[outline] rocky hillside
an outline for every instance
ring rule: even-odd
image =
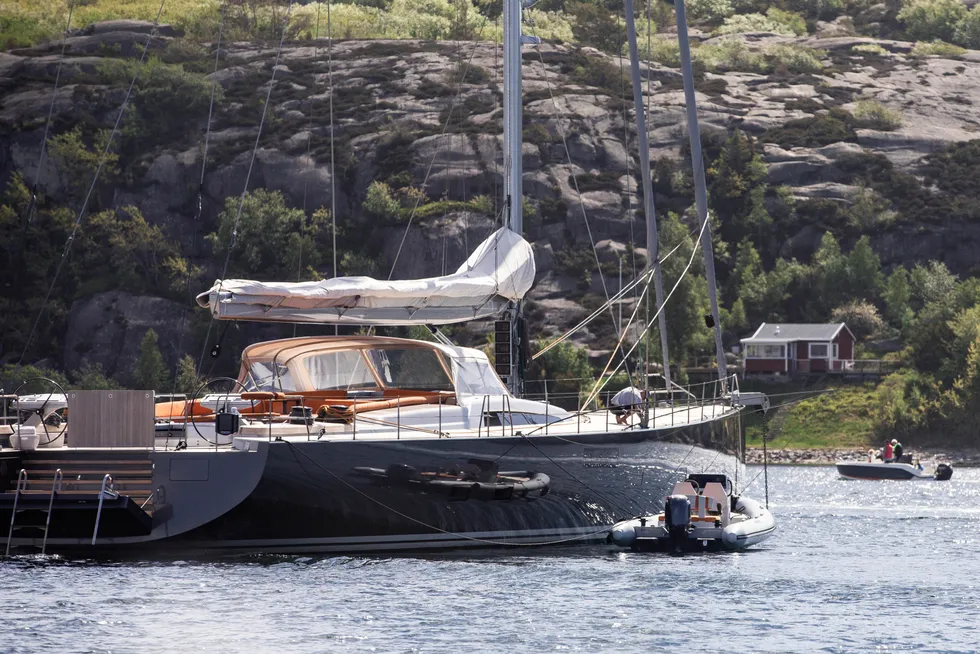
[[[151,54],[113,147],[114,161],[97,186],[80,229],[95,239],[90,217],[114,211],[118,221],[141,215],[140,235],[170,249],[134,254],[134,283],[112,284],[121,274],[80,239],[69,257],[70,269],[27,360],[45,359],[68,371],[94,363],[120,377],[131,367],[144,331],[153,326],[167,357],[200,350],[207,317],[190,316],[191,332],[183,327],[191,292],[205,290],[222,269],[228,247],[221,230],[223,210],[238,207],[257,135],[260,140],[248,188],[280,192],[286,211],[298,209],[312,249],[277,264],[232,257],[232,272],[262,277],[331,274],[328,219],[316,211],[336,204],[341,274],[387,274],[409,219],[413,223],[393,274],[403,279],[452,271],[491,229],[501,202],[501,70],[499,46],[489,42],[342,40],[332,48],[334,95],[330,96],[326,40],[287,43],[281,54],[262,131],[259,127],[276,57],[275,47],[242,42],[222,44],[214,74],[214,47],[185,41],[177,29],[165,28],[150,43]],[[750,237],[768,269],[781,259],[809,263],[829,230],[846,252],[865,234],[886,270],[938,259],[959,275],[974,274],[980,239],[980,191],[976,187],[980,52],[850,35],[829,22],[805,37],[758,32],[720,36],[696,32],[700,110],[715,214],[720,220],[722,285],[734,283],[736,244]],[[536,335],[554,334],[595,306],[605,287],[614,291],[621,256],[626,278],[645,253],[629,244],[645,242],[630,91],[622,75],[623,59],[586,47],[547,42],[524,52],[524,178],[528,209],[526,232],[536,249],[538,273],[530,310]],[[4,325],[2,360],[16,359],[58,261],[104,140],[116,119],[150,24],[133,21],[113,21],[90,26],[69,38],[52,113],[55,142],[38,171],[39,155],[62,43],[56,42],[0,53],[0,186],[5,192],[6,310],[32,315]],[[668,34],[659,35],[653,64],[645,66],[658,213],[675,212],[690,229],[691,192],[681,83]],[[23,194],[37,178],[38,210],[61,229],[41,250],[19,238],[28,221]],[[213,79],[218,83],[202,185],[202,158]],[[608,349],[612,339],[600,328],[579,338],[595,350]],[[602,262],[600,275],[591,254],[590,232]],[[229,339],[260,336],[248,328]],[[459,334],[480,343],[481,333]],[[789,317],[806,314],[802,303]]]

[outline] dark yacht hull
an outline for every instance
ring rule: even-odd
[[[609,527],[619,520],[660,510],[674,483],[693,471],[720,471],[744,483],[744,469],[736,453],[743,451],[737,416],[680,429],[563,437],[504,438],[279,443],[271,444],[265,470],[255,490],[239,505],[216,520],[161,545],[181,549],[280,552],[337,552],[344,553],[577,543],[604,541]],[[392,466],[421,470],[443,469],[472,461],[493,462],[501,471],[520,470],[547,476],[547,491],[490,493],[456,488],[448,491],[362,474],[365,468],[385,470]]]
[[[611,526],[621,520],[660,511],[674,483],[692,472],[723,472],[739,486],[746,482],[740,454],[745,448],[737,412],[724,418],[676,428],[559,436],[403,439],[261,443],[260,452],[155,453],[154,487],[162,504],[154,513],[151,535],[102,539],[93,549],[89,538],[49,538],[48,551],[91,556],[201,556],[232,553],[364,553],[577,544],[603,542]],[[527,483],[418,483],[419,473],[476,464],[499,471],[501,478],[510,470],[531,480]],[[207,510],[213,513],[181,531],[174,526]],[[214,493],[240,494],[218,510]],[[256,462],[249,481],[244,481],[246,461]],[[405,476],[383,474],[393,470],[409,471]]]

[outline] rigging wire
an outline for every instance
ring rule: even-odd
[[[31,188],[31,194],[27,212],[27,224],[32,223],[37,204],[37,193],[41,172],[47,152],[47,146],[60,79],[67,48],[67,40],[70,34],[70,27],[76,0],[71,0],[62,41],[62,46],[57,68],[46,120],[38,163],[33,184]]]
[[[201,167],[201,174],[197,194],[195,219],[199,232],[203,209],[202,191],[207,168],[208,147],[213,115],[214,101],[218,82],[217,77],[223,32],[223,26],[226,13],[223,7],[220,13],[218,38],[215,53],[214,73],[212,77],[212,83],[210,103],[203,148]],[[185,308],[181,313],[181,317],[176,348],[178,355],[182,352],[182,345],[189,309]],[[180,359],[175,360],[171,398],[177,394],[177,388],[180,365]],[[189,267],[185,277],[184,294],[190,294],[191,271]],[[171,402],[169,420],[173,419],[173,403]],[[170,429],[167,437],[169,445]],[[191,297],[191,306],[193,306],[193,297]]]
[[[454,111],[462,92],[465,79],[480,44],[480,39],[489,19],[484,17],[472,50],[460,77],[459,83],[450,105],[449,110],[440,135],[440,139],[446,135]],[[401,253],[424,194],[419,194],[417,197],[397,250],[387,279],[391,281]],[[424,189],[440,150],[435,148],[427,166],[421,187]]]
[[[124,98],[110,134],[107,140],[84,200],[81,205],[50,284],[41,305],[26,342],[19,358],[16,368],[20,368],[32,342],[38,326],[47,306],[56,283],[67,259],[99,178],[108,156],[111,147],[127,109],[135,86],[146,59],[153,38],[157,35],[160,17],[165,6],[166,0],[161,0],[160,6],[156,14],[151,31],[148,35],[135,71]]]
[[[293,0],[289,0],[284,20],[268,90],[264,104],[258,129],[235,219],[230,236],[228,248],[218,285],[217,293],[220,294],[223,282],[226,276],[230,261],[237,239],[237,234],[248,190],[249,184],[267,115],[272,93],[274,89],[283,46],[289,23]],[[200,375],[215,319],[212,313],[198,365],[197,373]]]
[[[577,176],[571,168],[575,165],[572,161],[566,135],[560,121],[556,122],[556,130],[562,141],[563,146],[570,169],[570,178],[579,201],[579,205],[590,243],[600,281],[607,303],[610,297],[601,265],[594,238],[578,182]],[[544,78],[552,104],[560,112],[541,49],[541,41],[536,34],[535,24],[532,19],[527,22],[531,27],[532,34],[538,41],[535,48],[542,66]],[[617,323],[615,313],[610,304],[609,311],[609,316],[615,332],[621,336],[620,327]],[[626,365],[626,372],[632,386],[632,374]],[[627,356],[623,354],[623,364],[627,364]]]
[[[692,253],[687,264],[681,274],[657,311],[650,319],[642,333],[646,333],[652,327],[653,323],[664,309],[686,275],[691,267],[698,249],[697,247],[692,247]],[[603,378],[606,374],[614,358],[615,350],[597,381],[589,397],[590,403],[620,369],[618,365],[611,375],[603,382]],[[624,358],[630,356],[643,339],[641,337],[630,349]],[[706,219],[701,226],[699,238],[703,235],[705,228],[709,221]]]
[[[332,256],[333,264],[333,275],[335,279],[338,275],[337,257],[336,192],[335,140],[334,123],[334,94],[333,71],[333,49],[331,0],[328,0],[327,5],[328,68],[328,104],[330,147],[330,173],[331,207]],[[335,336],[339,328],[335,324]]]
[[[611,298],[578,324],[566,331],[566,333],[553,341],[532,356],[532,360],[536,359],[546,353],[551,349],[571,337],[576,331],[589,323],[614,303],[617,299],[621,299],[623,291],[622,288],[619,293]],[[623,289],[628,290],[635,290],[640,283],[650,274],[650,271],[645,271],[639,278],[632,281]],[[658,262],[662,264],[684,244],[682,240]],[[695,230],[689,235],[693,237]]]

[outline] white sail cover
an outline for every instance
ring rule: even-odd
[[[216,318],[230,320],[378,325],[448,324],[494,316],[502,311],[510,301],[520,300],[533,284],[535,268],[531,246],[519,235],[504,226],[483,242],[454,274],[423,279],[386,281],[365,277],[340,277],[321,281],[285,283],[233,279],[215,282],[211,289],[196,298],[200,306],[209,307]]]

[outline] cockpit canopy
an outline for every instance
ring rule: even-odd
[[[239,381],[250,391],[290,392],[384,390],[389,389],[412,390],[429,392],[444,391],[454,392],[458,395],[495,395],[508,394],[506,389],[482,352],[466,348],[457,348],[421,341],[381,337],[315,337],[280,340],[252,345],[243,352]]]

